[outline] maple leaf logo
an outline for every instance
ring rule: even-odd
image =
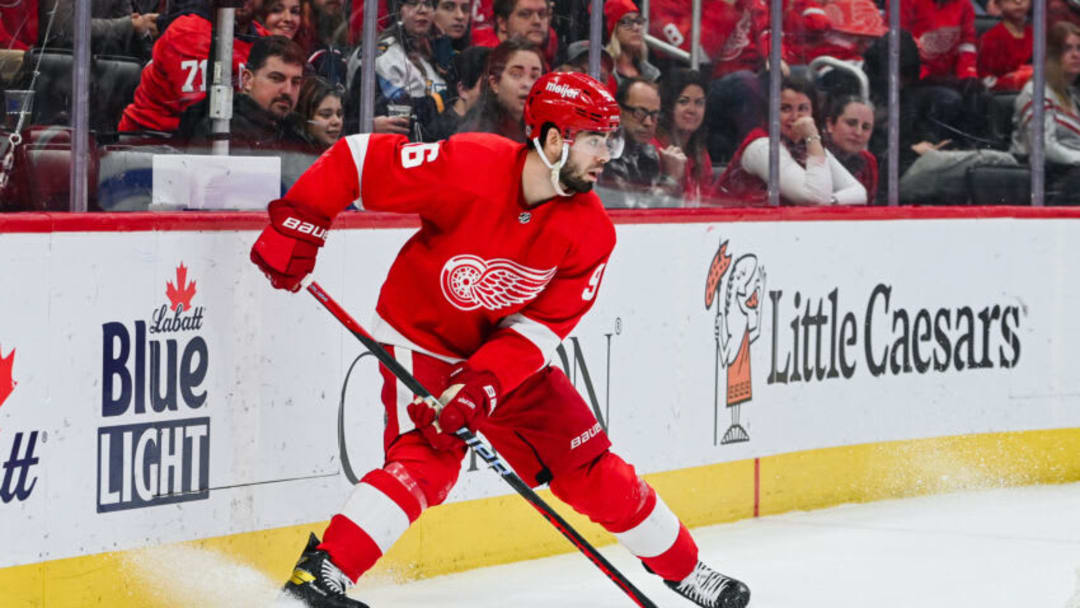
[[[13,391],[17,383],[13,381],[12,373],[15,350],[13,347],[7,357],[3,357],[2,349],[0,349],[0,404],[1,406]]]
[[[167,283],[166,294],[171,303],[170,309],[175,311],[179,305],[183,305],[184,310],[191,310],[191,300],[196,292],[196,282],[187,283],[187,269],[181,262],[176,271],[176,284],[174,285],[171,281]]]

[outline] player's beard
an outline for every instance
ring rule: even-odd
[[[584,171],[579,171],[568,162],[561,168],[559,178],[561,183],[572,191],[578,193],[586,193],[591,192],[594,184],[583,177],[585,173]]]

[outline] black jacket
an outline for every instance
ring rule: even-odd
[[[292,113],[280,119],[261,107],[248,94],[238,93],[233,97],[233,114],[230,124],[230,148],[249,151],[262,150],[308,150],[312,145],[305,135],[301,119],[298,114]],[[212,141],[212,118],[208,115],[209,101],[205,99],[186,110],[181,117],[177,138],[191,145],[209,145]]]

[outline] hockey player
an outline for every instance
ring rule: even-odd
[[[547,484],[555,495],[611,532],[677,593],[706,608],[743,608],[750,598],[747,586],[702,564],[688,529],[631,466],[610,450],[610,441],[567,376],[547,361],[595,300],[615,238],[614,226],[592,188],[605,163],[621,151],[620,111],[611,94],[596,80],[579,73],[549,73],[537,81],[527,97],[524,115],[527,145],[490,134],[460,134],[435,144],[410,144],[402,135],[354,134],[332,146],[269,211],[270,222],[253,246],[252,259],[278,288],[296,291],[311,269],[335,215],[355,200],[364,209],[419,213],[423,225],[402,248],[380,291],[373,334],[420,382],[442,396],[430,405],[407,392],[384,367],[382,399],[387,411],[384,465],[367,473],[326,529],[321,543],[313,534],[284,590],[317,608],[363,608],[344,592],[388,550],[426,508],[442,503],[457,479],[467,448],[453,433],[463,426],[482,432],[527,484]]]

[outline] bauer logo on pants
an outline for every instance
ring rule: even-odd
[[[197,293],[196,282],[188,280],[188,268],[181,262],[175,271],[175,280],[167,282],[163,294],[168,301],[153,309],[148,319],[131,323],[111,322],[102,324],[102,371],[101,416],[114,424],[97,429],[98,478],[97,511],[106,512],[209,498],[210,417],[183,417],[195,411],[205,412],[209,396],[205,387],[209,365],[209,348],[201,333],[205,308],[194,303]]]
[[[710,264],[707,276],[705,296],[706,310],[716,305],[713,331],[716,344],[716,387],[725,386],[724,402],[731,413],[731,422],[719,443],[725,444],[749,441],[749,435],[740,422],[741,406],[753,399],[752,378],[750,366],[750,348],[760,335],[765,288],[765,271],[754,254],[744,254],[736,258],[728,251],[729,240],[722,240]],[[717,442],[719,388],[714,401],[714,446]],[[722,385],[719,381],[720,369],[726,370],[726,382]]]

